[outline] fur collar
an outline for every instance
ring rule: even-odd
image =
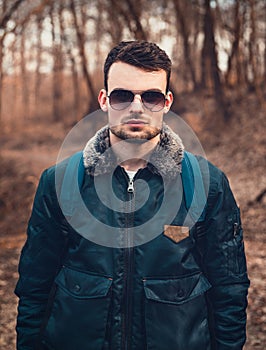
[[[173,132],[170,127],[164,124],[160,136],[160,141],[151,155],[147,166],[152,172],[163,176],[173,178],[177,173],[181,173],[181,164],[184,154],[184,147],[181,140],[178,135]],[[109,127],[105,126],[97,132],[93,138],[89,140],[84,149],[83,154],[84,164],[87,174],[94,175],[103,174],[112,171],[114,165],[117,161],[114,152],[106,152],[110,146],[109,137]]]

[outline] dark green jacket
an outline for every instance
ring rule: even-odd
[[[92,219],[88,218],[79,207],[70,218],[64,216],[58,200],[68,160],[45,171],[41,177],[28,227],[28,239],[22,251],[19,269],[20,277],[15,291],[19,298],[17,327],[18,339],[17,350],[51,349],[56,350],[127,350],[206,350],[210,349],[227,350],[241,350],[245,341],[247,294],[249,283],[247,275],[242,232],[239,212],[225,175],[215,167],[200,157],[199,162],[208,194],[204,221],[199,220],[194,226],[188,220],[188,209],[184,200],[181,177],[182,146],[178,138],[165,127],[161,137],[160,148],[164,153],[158,153],[158,148],[148,166],[137,173],[134,182],[134,193],[128,191],[128,178],[122,167],[114,165],[112,157],[104,153],[108,147],[108,130],[103,128],[87,145],[83,155],[86,173],[81,189],[81,196]],[[107,226],[113,228],[115,239],[109,237]],[[167,162],[167,156],[172,158],[172,165]],[[164,209],[164,195],[168,200]],[[74,217],[79,217],[79,221],[71,221]],[[96,167],[101,157],[101,166]],[[179,202],[177,212],[175,203]],[[184,227],[189,227],[189,233]]]

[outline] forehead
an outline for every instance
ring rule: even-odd
[[[123,62],[116,62],[111,65],[108,76],[108,90],[111,91],[114,89],[121,88],[131,90],[137,90],[142,91],[152,89],[158,89],[165,93],[167,79],[167,75],[165,71],[161,69],[157,71],[146,71],[134,66],[127,64]]]

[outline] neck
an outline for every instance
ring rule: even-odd
[[[140,169],[145,167],[149,158],[150,153],[151,153],[159,142],[160,136],[158,135],[150,140],[143,142],[139,142],[142,140],[136,140],[132,139],[128,140],[122,140],[110,132],[110,143],[113,151],[116,155],[119,160],[121,166],[130,171],[136,171]]]

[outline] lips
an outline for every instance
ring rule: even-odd
[[[148,123],[143,121],[143,120],[136,119],[132,119],[127,121],[126,120],[125,124],[130,125],[135,125],[133,126],[140,125],[145,125]]]

